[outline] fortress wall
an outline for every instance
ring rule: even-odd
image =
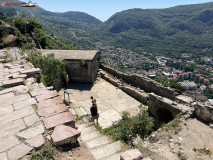
[[[152,92],[160,96],[169,98],[170,99],[175,100],[176,94],[175,90],[171,89],[172,88],[165,87],[161,84],[153,80],[146,77],[135,75],[130,75],[117,71],[116,70],[106,66],[102,64],[100,67],[105,71],[119,79],[123,80],[124,82],[128,83],[133,86],[136,87],[138,87],[143,90],[147,92]]]
[[[154,81],[145,77],[141,77],[136,75],[128,75],[115,70],[109,67],[103,65],[100,67],[104,70],[101,73],[102,78],[106,80],[115,86],[119,88],[128,94],[142,103],[149,106],[149,110],[152,115],[157,116],[158,116],[158,112],[162,109],[165,109],[169,111],[173,117],[180,113],[186,115],[183,117],[193,117],[193,116],[199,119],[209,123],[213,123],[213,106],[205,105],[202,104],[198,102],[190,103],[178,100],[177,100],[175,91],[169,88],[167,88],[161,85],[161,84]],[[131,85],[122,84],[122,80],[123,81],[127,83]],[[110,76],[110,74],[114,76],[114,77]],[[147,93],[146,92],[149,92],[149,94]],[[144,89],[145,92],[143,92]],[[139,89],[136,88],[141,88]]]
[[[115,79],[116,78],[113,78],[104,72],[101,72],[101,77],[115,86],[119,88],[128,94],[132,97],[136,99],[142,103],[146,105],[147,105],[148,101],[148,96],[149,98],[148,94],[140,90],[138,90],[131,86],[125,85],[123,85],[120,81]]]

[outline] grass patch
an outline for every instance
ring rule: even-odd
[[[0,91],[4,90],[5,89],[7,88],[1,87],[0,86]]]
[[[207,148],[203,147],[205,148],[198,148],[200,149],[194,148],[193,151],[203,155],[207,155],[211,156],[212,155],[212,151]]]
[[[174,134],[178,134],[182,129],[181,124],[182,121],[181,120],[182,116],[181,115],[177,115],[175,119],[174,119],[168,123],[163,125],[162,128],[167,131],[172,130],[174,131]]]
[[[177,153],[179,160],[187,160],[187,158],[182,152],[178,152],[178,155]]]
[[[48,143],[44,145],[40,150],[36,151],[33,152],[28,158],[28,160],[46,160],[53,159],[54,157],[54,155],[56,155],[58,151],[57,150],[51,143]]]
[[[78,117],[80,116],[76,115],[75,120],[80,124],[85,124],[86,123],[83,118],[84,117]]]
[[[38,110],[38,108],[36,104],[33,104],[32,107],[36,113]]]

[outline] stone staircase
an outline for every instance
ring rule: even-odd
[[[84,141],[92,154],[96,160],[120,160],[120,154],[124,152],[125,151],[125,147],[124,146],[120,141],[114,142],[107,136],[102,135],[95,127],[96,126],[92,126],[87,123],[88,124],[82,124],[78,126],[78,130],[81,131],[81,137],[82,141]]]

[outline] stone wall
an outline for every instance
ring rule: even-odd
[[[101,68],[104,70],[101,73],[102,78],[106,80],[115,86],[119,88],[128,94],[142,103],[149,106],[149,110],[150,112],[153,116],[157,116],[159,111],[162,109],[165,109],[170,112],[173,117],[173,118],[178,114],[184,114],[185,119],[186,118],[191,117],[195,117],[201,120],[209,123],[213,123],[213,106],[205,105],[202,104],[198,102],[193,102],[190,98],[183,96],[179,96],[177,97],[175,92],[171,89],[163,87],[162,85],[151,80],[145,77],[141,77],[133,75],[130,75],[124,74],[108,67],[102,65]],[[129,83],[131,85],[128,85],[124,83],[122,83],[122,80]],[[139,89],[135,87],[139,87],[141,89]],[[148,94],[146,92],[152,92]],[[146,90],[149,89],[149,91]],[[144,87],[144,92],[143,90]]]
[[[127,83],[128,83],[133,86],[138,87],[143,90],[150,93],[152,92],[163,97],[166,97],[170,99],[175,100],[175,98],[177,94],[178,93],[174,91],[176,90],[170,89],[172,88],[165,87],[161,84],[153,80],[146,77],[144,77],[136,75],[129,75],[118,71],[106,66],[102,64],[100,67],[102,69],[110,74],[111,74],[119,79],[121,79]]]
[[[167,98],[164,98],[153,93],[150,93],[149,96],[149,102],[148,104],[150,113],[155,116],[157,116],[158,115],[160,110],[166,110],[170,112],[173,117],[174,118],[175,118],[177,114],[184,114],[188,116],[188,117],[192,116],[194,112],[194,108],[186,105],[184,105],[180,103],[175,102]]]
[[[69,76],[70,82],[87,83],[93,83],[92,78],[92,62],[90,61],[86,61],[86,66],[82,66],[81,63],[81,61],[77,60],[71,60],[67,61],[68,65],[67,70],[67,72]]]
[[[115,86],[119,88],[128,94],[132,97],[136,99],[142,103],[146,105],[147,105],[148,101],[148,97],[149,97],[147,93],[146,93],[141,90],[135,88],[131,86],[125,85],[122,84],[121,81],[112,77],[105,72],[103,71],[101,71],[101,77]]]

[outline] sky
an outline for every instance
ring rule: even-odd
[[[35,3],[36,3],[41,7],[49,11],[56,12],[77,11],[79,11],[87,13],[101,20],[101,21],[105,21],[117,12],[119,12],[127,9],[138,8],[148,9],[153,8],[166,8],[175,6],[179,5],[192,4],[204,3],[208,2],[212,2],[213,0],[32,0],[34,4]],[[21,0],[26,2],[28,0]]]

